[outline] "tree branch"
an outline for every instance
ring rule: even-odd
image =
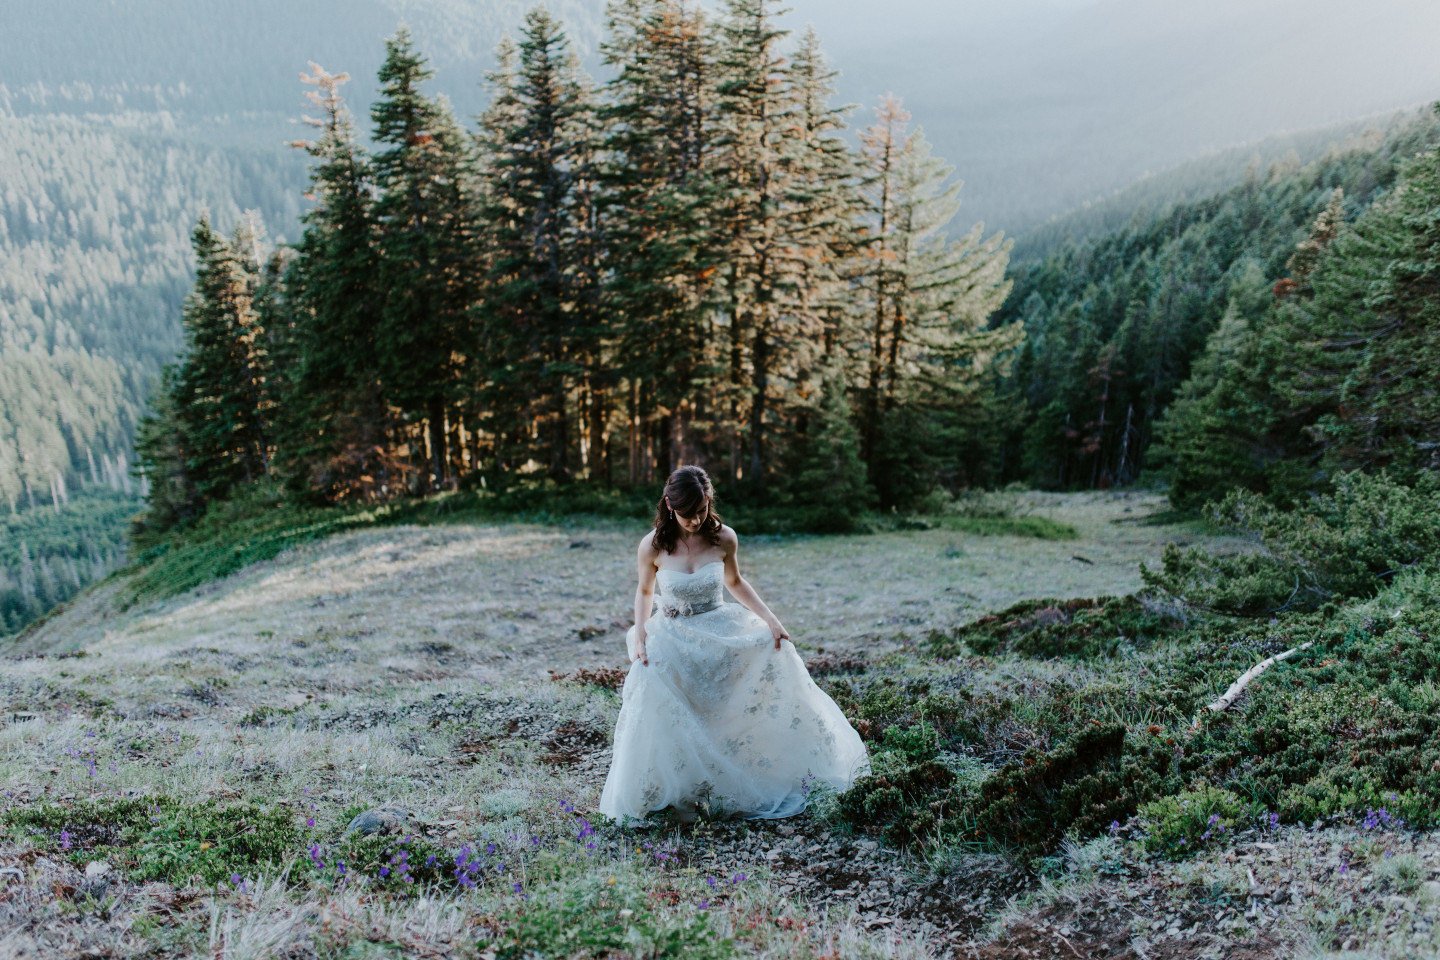
[[[1312,645],[1314,641],[1309,641],[1260,662],[1245,672],[1231,685],[1223,695],[1209,705],[1207,709],[1214,712],[1221,712],[1229,708],[1251,682],[1271,666]]]

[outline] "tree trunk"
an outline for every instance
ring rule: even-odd
[[[433,474],[433,481],[435,488],[443,487],[447,481],[446,461],[447,439],[444,422],[445,410],[443,398],[435,397],[427,402],[427,415],[428,419],[430,467]]]
[[[592,382],[591,391],[590,464],[590,476],[609,486],[611,481],[611,462],[608,439],[608,393],[605,387]]]
[[[757,491],[764,491],[763,459],[764,455],[764,421],[768,388],[768,365],[770,358],[770,345],[766,328],[767,324],[761,323],[753,342],[752,359],[755,393],[751,404],[750,427],[750,445],[749,468],[751,472],[751,486]]]

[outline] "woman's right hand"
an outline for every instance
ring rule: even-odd
[[[648,665],[648,656],[646,648],[646,641],[644,637],[640,637],[637,641],[636,646],[637,654],[632,659],[632,663],[636,660],[641,661],[643,665]]]

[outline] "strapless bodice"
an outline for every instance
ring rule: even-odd
[[[661,612],[668,617],[696,615],[714,609],[722,603],[724,566],[720,559],[704,565],[696,571],[686,572],[662,568],[657,570],[657,582],[660,588],[659,599]]]

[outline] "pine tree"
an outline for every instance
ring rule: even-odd
[[[530,452],[554,480],[570,478],[573,426],[571,392],[599,362],[604,336],[599,308],[599,270],[594,195],[596,141],[589,87],[560,27],[542,7],[527,14],[520,45],[518,70],[512,78],[500,75],[498,95],[487,123],[493,139],[486,162],[490,182],[484,215],[489,247],[484,305],[487,353],[494,389],[523,391],[525,404],[517,411],[534,432],[545,436]],[[515,433],[511,424],[501,424],[502,433]]]
[[[777,338],[781,316],[794,292],[793,264],[781,252],[786,240],[781,209],[787,188],[786,160],[790,147],[786,139],[796,134],[795,104],[785,91],[784,61],[777,48],[787,32],[777,27],[773,0],[726,0],[718,23],[716,173],[725,186],[720,202],[723,223],[720,309],[728,327],[728,381],[720,397],[728,407],[731,448],[730,475],[737,480],[747,473],[752,490],[763,491],[766,480],[766,438],[772,394],[777,391],[772,376],[784,361]],[[741,461],[741,437],[745,439],[745,463]]]
[[[642,448],[658,447],[657,470],[663,476],[680,463],[707,455],[716,416],[712,389],[718,367],[712,332],[713,277],[720,262],[712,138],[714,90],[713,46],[702,10],[679,0],[630,0],[610,6],[610,37],[604,48],[606,63],[617,71],[607,87],[608,102],[600,113],[607,135],[602,220],[608,251],[607,311],[615,318],[616,371],[628,381],[630,483],[641,481]]]
[[[378,348],[383,298],[378,282],[379,262],[375,233],[373,168],[355,135],[352,118],[339,92],[349,75],[329,73],[312,62],[310,74],[302,74],[302,81],[317,88],[306,95],[324,113],[308,121],[320,131],[317,140],[293,143],[314,157],[309,197],[317,204],[303,216],[306,229],[285,277],[294,315],[292,381],[284,411],[286,474],[291,487],[332,500],[392,496],[406,490],[406,464],[396,456],[391,438],[395,429],[387,405]]]
[[[215,233],[207,217],[202,217],[193,235],[198,265],[194,291],[188,299],[183,314],[187,352],[178,374],[176,406],[191,448],[186,467],[198,495],[206,501],[223,498],[236,483],[258,479],[268,473],[270,449],[269,422],[274,401],[270,394],[270,362],[264,330],[254,302],[260,274],[261,233],[251,217],[241,221],[228,241]]]
[[[862,134],[867,197],[865,264],[856,277],[868,296],[869,315],[864,343],[856,346],[865,358],[865,379],[862,395],[862,434],[866,459],[883,507],[901,503],[928,490],[938,479],[963,475],[957,462],[946,454],[990,411],[991,368],[1001,354],[1019,344],[1022,334],[1018,323],[991,329],[987,321],[1010,291],[1005,269],[1011,244],[998,233],[986,238],[980,223],[959,239],[949,240],[944,229],[958,211],[960,182],[945,185],[954,169],[933,158],[921,131],[908,132],[908,115],[893,97],[881,103],[876,123]]]
[[[851,285],[861,238],[859,229],[862,212],[858,166],[852,152],[840,136],[852,107],[831,107],[836,72],[826,64],[815,30],[807,28],[786,70],[786,93],[791,102],[795,126],[785,158],[786,190],[783,201],[785,243],[780,250],[792,279],[792,293],[782,312],[776,338],[788,384],[776,403],[782,427],[788,427],[797,439],[807,435],[811,417],[822,403],[834,403],[823,398],[822,380],[829,377],[845,387],[854,371],[845,345],[853,340],[856,321]]]
[[[475,298],[477,232],[469,186],[471,163],[467,142],[443,98],[431,100],[419,88],[434,73],[415,49],[408,29],[403,26],[386,43],[387,57],[379,72],[383,96],[371,109],[375,141],[384,148],[372,160],[380,195],[374,209],[379,255],[378,281],[384,297],[376,339],[386,397],[404,414],[425,424],[424,442],[429,454],[423,488],[452,483],[448,423],[451,405],[461,397],[461,363],[476,342],[469,309]]]
[[[140,468],[149,485],[145,511],[131,525],[137,541],[143,545],[151,536],[195,520],[203,506],[186,465],[191,456],[189,440],[175,400],[180,394],[178,379],[179,364],[173,363],[165,366],[152,393],[152,409],[142,417],[136,431],[135,448]]]

